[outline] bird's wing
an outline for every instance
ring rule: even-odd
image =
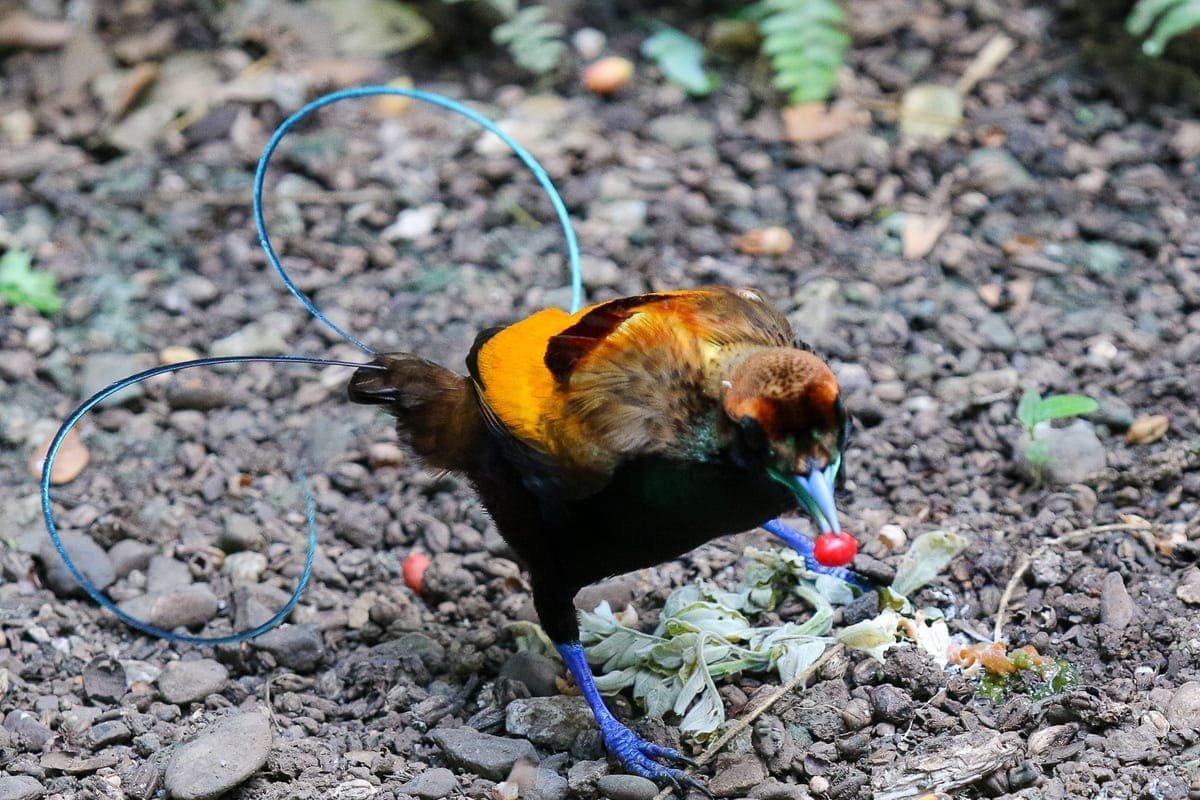
[[[712,439],[719,416],[721,362],[749,350],[792,345],[792,333],[786,319],[750,290],[713,287],[703,289],[645,294],[603,302],[571,315],[557,310],[546,310],[490,335],[473,349],[469,366],[492,419],[509,434],[547,459],[567,482],[583,493],[603,485],[623,460],[647,454],[699,458],[717,445]]]

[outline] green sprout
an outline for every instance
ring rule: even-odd
[[[19,250],[8,250],[0,259],[0,297],[11,306],[27,306],[41,313],[54,313],[61,308],[63,301],[57,291],[55,276],[50,272],[33,268],[31,253]]]
[[[1034,390],[1025,393],[1018,404],[1017,417],[1029,437],[1024,451],[1025,459],[1030,464],[1036,484],[1041,483],[1043,469],[1049,462],[1050,455],[1048,445],[1037,437],[1037,428],[1041,423],[1059,419],[1073,418],[1095,412],[1099,407],[1098,403],[1091,398],[1081,395],[1051,395],[1044,398]]]

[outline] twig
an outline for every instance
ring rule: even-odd
[[[786,683],[778,688],[763,702],[759,704],[750,712],[734,721],[722,735],[710,744],[696,760],[696,766],[704,766],[710,761],[736,736],[748,727],[760,716],[786,695],[790,693],[810,677],[828,661],[842,652],[844,646],[839,643],[834,643],[807,668],[799,673]],[[674,789],[669,787],[659,792],[653,800],[664,800],[671,795]]]
[[[1139,522],[1128,522],[1099,525],[1077,530],[1046,541],[1050,544],[1066,544],[1076,539],[1089,537],[1096,534],[1109,532],[1143,530],[1151,529],[1153,525],[1144,521]]]
[[[1000,599],[993,635],[993,642],[1000,642],[1005,621],[1008,605],[1017,586],[1030,564],[1030,559],[1028,555],[1022,554],[1021,558]]]

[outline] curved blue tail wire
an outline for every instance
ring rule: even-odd
[[[441,95],[414,89],[384,86],[365,86],[333,92],[309,103],[286,119],[276,130],[269,141],[258,163],[253,186],[253,212],[260,243],[269,261],[287,288],[314,317],[367,354],[376,355],[371,347],[345,331],[325,316],[295,284],[282,266],[269,239],[263,214],[262,203],[263,186],[268,163],[283,137],[298,123],[316,110],[341,100],[382,95],[393,95],[411,98],[441,107],[471,120],[501,139],[532,173],[549,198],[566,239],[572,293],[571,312],[577,311],[582,304],[583,291],[578,242],[563,200],[542,165],[523,147],[491,120],[463,104]]]
[[[325,359],[293,356],[230,356],[206,358],[152,368],[117,381],[91,396],[66,419],[52,440],[43,464],[40,486],[42,512],[49,535],[58,553],[71,575],[93,600],[127,624],[144,632],[170,641],[203,645],[232,644],[263,634],[283,621],[295,607],[310,578],[317,545],[317,536],[314,503],[303,473],[296,473],[305,501],[308,526],[308,540],[305,564],[297,585],[287,603],[268,620],[249,630],[223,636],[206,637],[181,634],[147,623],[128,614],[107,597],[77,566],[68,553],[59,533],[52,510],[50,492],[52,466],[64,440],[80,419],[99,403],[116,392],[161,374],[194,368],[237,363],[260,362],[383,369],[377,366]]]
[[[174,642],[203,645],[233,644],[261,635],[282,622],[296,606],[310,578],[317,544],[314,502],[303,473],[298,471],[297,476],[305,501],[308,535],[305,565],[295,588],[285,605],[268,620],[248,630],[223,636],[207,637],[176,633],[142,621],[125,612],[99,590],[72,560],[63,543],[54,518],[50,497],[52,467],[64,440],[80,419],[106,398],[123,389],[162,374],[199,367],[255,362],[351,367],[358,369],[382,369],[379,365],[297,356],[230,356],[206,358],[153,368],[121,379],[90,397],[69,415],[52,440],[43,465],[40,488],[43,516],[52,543],[71,575],[90,597],[125,623],[143,632]],[[375,356],[375,350],[334,323],[297,287],[282,265],[269,239],[262,207],[263,184],[270,158],[287,132],[308,115],[323,107],[345,99],[384,95],[404,96],[441,107],[472,120],[502,140],[532,173],[549,197],[566,240],[572,291],[571,313],[582,306],[583,292],[578,242],[564,203],[545,170],[531,154],[489,119],[459,102],[435,93],[389,86],[367,86],[335,92],[318,98],[290,116],[273,133],[258,163],[253,184],[253,214],[260,243],[269,261],[286,287],[314,317],[368,355]]]

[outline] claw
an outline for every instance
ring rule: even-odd
[[[601,721],[601,728],[606,747],[631,772],[659,783],[670,784],[681,797],[686,793],[685,787],[697,788],[708,796],[712,796],[703,785],[681,770],[661,764],[657,759],[695,766],[695,761],[672,748],[666,747],[644,740],[627,727],[614,719]]]

